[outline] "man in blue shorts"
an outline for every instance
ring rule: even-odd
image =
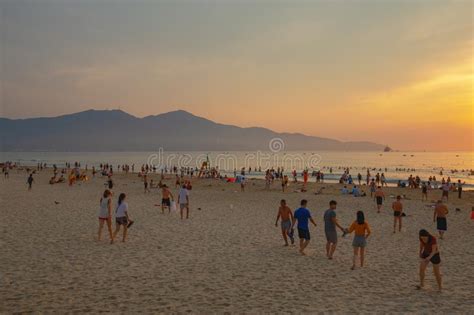
[[[301,255],[306,255],[304,250],[308,245],[310,241],[309,220],[316,228],[316,224],[312,218],[310,211],[306,208],[307,204],[307,200],[303,199],[300,204],[302,206],[294,212],[294,219],[292,225],[293,229],[297,221],[298,234],[300,241],[300,251]]]

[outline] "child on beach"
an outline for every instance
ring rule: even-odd
[[[126,197],[126,194],[122,193],[119,195],[118,204],[115,215],[116,217],[116,228],[112,238],[111,243],[112,244],[120,229],[120,226],[123,226],[123,235],[122,242],[125,242],[128,228],[132,225],[133,221],[129,219],[128,210],[128,205],[125,201]]]
[[[377,211],[379,214],[381,209],[384,199],[385,201],[385,195],[380,185],[379,187],[378,185],[377,189],[374,194],[377,207]]]
[[[186,210],[186,219],[190,218],[189,217],[189,191],[188,191],[186,183],[180,188],[180,190],[178,196],[178,203],[180,207],[180,211],[181,219],[183,219],[183,212],[185,208]]]
[[[443,236],[447,229],[447,215],[449,212],[447,206],[443,204],[442,200],[438,200],[434,210],[433,218],[433,222],[437,222],[437,229],[439,233],[440,239],[443,239]]]
[[[292,231],[292,226],[294,219],[293,214],[290,208],[286,205],[286,200],[283,199],[281,200],[275,224],[276,228],[281,217],[281,231],[285,244],[284,246],[288,246],[288,237],[290,238],[292,246],[294,243],[294,239]]]
[[[439,266],[441,262],[439,251],[436,238],[427,231],[423,229],[419,231],[420,250],[419,248],[420,264],[419,275],[420,279],[420,283],[417,287],[417,289],[424,289],[424,284],[425,272],[428,265],[431,262],[433,266],[433,270],[440,292],[442,289],[442,282],[440,270]]]
[[[111,243],[113,242],[112,223],[112,198],[111,200],[112,195],[111,191],[107,189],[108,190],[105,190],[101,199],[100,200],[99,221],[98,240],[100,241],[101,240],[104,223],[107,223],[108,230]]]
[[[356,232],[352,244],[354,252],[352,270],[356,269],[356,264],[358,255],[360,254],[360,264],[362,268],[364,264],[366,241],[371,233],[370,227],[369,226],[365,219],[364,213],[362,211],[358,211],[356,215],[357,215],[357,219],[352,224],[347,231],[349,233]]]
[[[303,199],[300,203],[301,207],[296,210],[294,214],[294,219],[292,225],[292,230],[295,224],[298,223],[297,227],[298,229],[298,235],[300,239],[300,247],[299,251],[301,255],[307,255],[304,251],[308,245],[310,241],[309,220],[316,228],[316,224],[312,218],[310,211],[306,208],[307,204],[307,200]]]
[[[396,202],[395,200],[392,204],[392,208],[394,212],[394,216],[393,233],[396,233],[396,227],[398,221],[399,231],[400,232],[401,232],[402,226],[402,219],[403,209],[403,205],[401,202],[401,196],[398,195],[396,198]]]

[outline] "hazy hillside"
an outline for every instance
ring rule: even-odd
[[[19,119],[15,120],[0,118],[0,150],[5,151],[152,151],[162,147],[166,150],[200,150],[204,151],[221,150],[269,150],[269,140],[280,137],[285,143],[285,150],[373,150],[382,151],[385,146],[369,142],[343,142],[331,139],[308,136],[300,134],[277,133],[265,128],[242,128],[235,126],[216,123],[180,110],[154,116],[138,118],[119,110],[89,110],[83,112],[62,116],[46,118]]]

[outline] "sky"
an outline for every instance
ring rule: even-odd
[[[264,1],[202,1],[62,0],[49,1],[0,0],[0,116],[11,118],[54,116],[91,109],[121,109],[138,117],[182,109],[218,122],[246,127],[259,126],[282,132],[295,132],[347,141],[366,140],[388,145],[399,150],[474,150],[473,1],[404,0]]]

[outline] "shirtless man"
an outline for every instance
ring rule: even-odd
[[[374,196],[376,201],[377,207],[377,211],[379,214],[381,209],[384,199],[385,201],[385,195],[381,187],[382,186],[378,186],[377,190],[375,191]]]
[[[402,219],[403,209],[403,205],[401,202],[401,196],[397,196],[396,199],[397,200],[392,203],[392,208],[394,212],[394,216],[393,233],[396,233],[396,227],[398,221],[399,228],[399,232],[401,232],[402,226]]]
[[[162,199],[161,208],[163,215],[164,213],[164,208],[167,207],[169,211],[170,214],[171,210],[171,200],[174,200],[174,198],[171,192],[165,183],[162,187]]]
[[[288,237],[290,238],[292,246],[294,243],[294,238],[292,230],[292,226],[294,218],[293,219],[293,214],[291,210],[287,205],[285,199],[281,200],[275,224],[276,228],[278,226],[278,222],[281,217],[281,228],[282,236],[284,240],[285,244],[284,246],[288,246]]]
[[[449,212],[447,206],[443,204],[442,200],[438,200],[434,210],[433,218],[433,222],[437,222],[437,229],[439,233],[440,239],[443,239],[443,236],[447,229],[447,215]]]

